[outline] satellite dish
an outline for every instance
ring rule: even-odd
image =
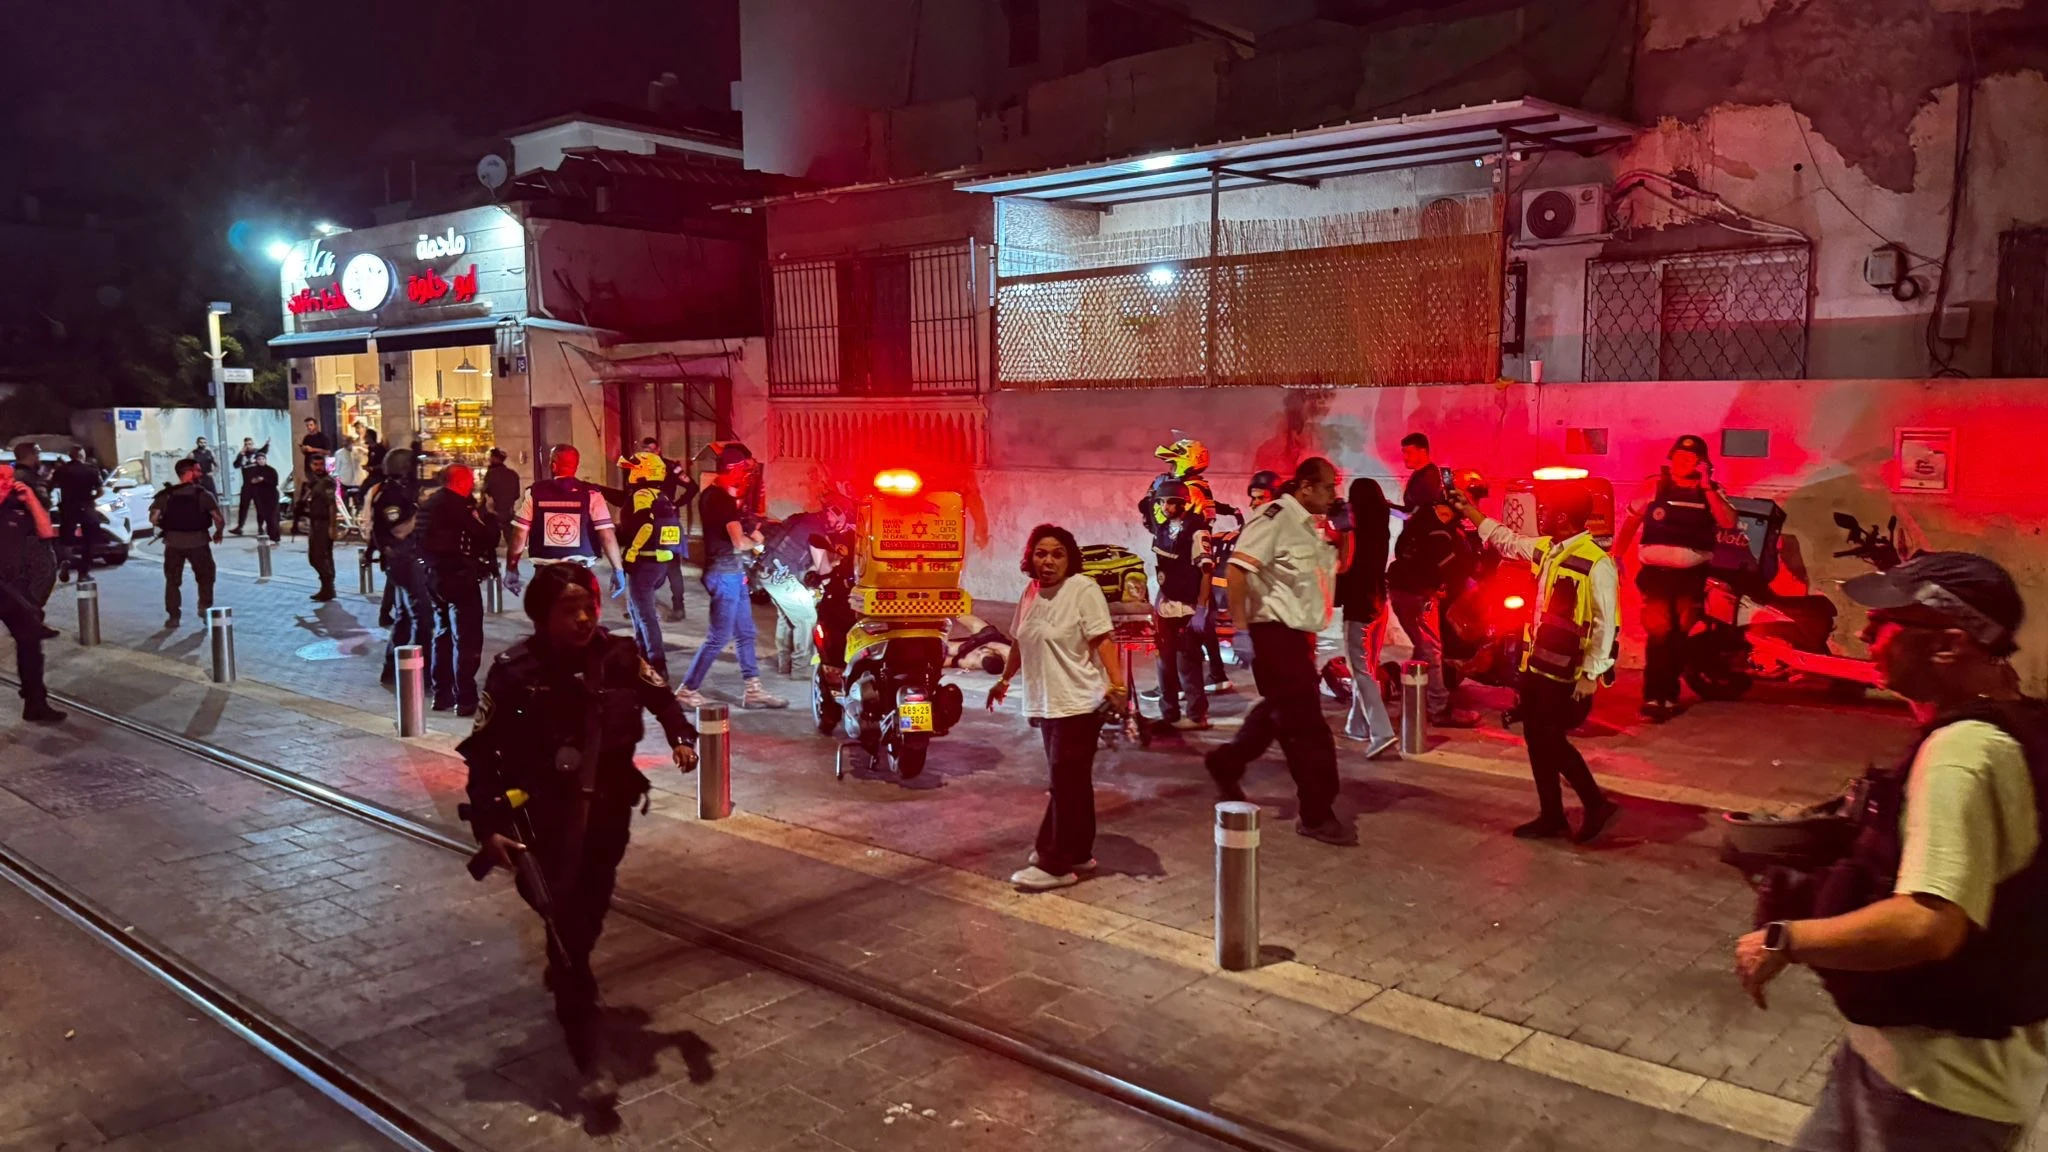
[[[509,176],[508,164],[502,156],[495,154],[487,154],[478,161],[476,168],[476,175],[480,183],[487,188],[494,190],[502,186]]]

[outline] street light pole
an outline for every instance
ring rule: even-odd
[[[226,408],[224,354],[222,346],[221,317],[232,313],[232,303],[215,300],[209,304],[207,316],[212,393],[216,426],[215,451],[216,466],[223,503],[233,494],[230,488],[231,469],[223,455],[228,449],[228,432]]]

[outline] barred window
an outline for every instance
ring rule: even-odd
[[[782,262],[771,265],[770,390],[775,395],[895,395],[975,392],[979,384],[979,344],[975,307],[975,249],[972,243],[827,260]]]
[[[1683,254],[1652,259],[1589,261],[1586,294],[1586,381],[1804,378],[1806,367],[1811,250],[1807,245],[1792,245],[1757,249]]]

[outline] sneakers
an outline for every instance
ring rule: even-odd
[[[1397,736],[1390,736],[1372,744],[1368,749],[1366,754],[1368,760],[1379,760],[1397,758],[1397,752],[1399,741]]]
[[[1157,703],[1162,697],[1161,691],[1157,688],[1150,688],[1139,691],[1139,699],[1144,702],[1149,703]]]
[[[1064,875],[1055,875],[1033,865],[1010,875],[1010,882],[1021,891],[1032,892],[1043,892],[1073,886],[1079,883],[1079,876],[1071,872]]]
[[[674,693],[679,704],[686,709],[693,710],[701,707],[706,701],[700,691],[680,686]]]
[[[1228,694],[1236,692],[1236,686],[1227,679],[1221,679],[1206,686],[1206,691],[1211,694]]]
[[[1209,731],[1213,726],[1206,717],[1199,718],[1180,717],[1168,722],[1173,729],[1184,731]]]
[[[1092,857],[1084,861],[1074,865],[1072,871],[1078,875],[1091,875],[1099,871],[1099,862]],[[1027,864],[1035,868],[1039,866],[1040,860],[1039,854],[1034,850],[1029,854]]]
[[[746,681],[741,707],[745,709],[763,709],[770,710],[785,709],[790,705],[787,700],[769,693],[759,678],[753,678]]]
[[[1334,846],[1355,846],[1358,842],[1358,837],[1354,828],[1333,816],[1320,824],[1312,824],[1298,819],[1296,827],[1298,834]]]

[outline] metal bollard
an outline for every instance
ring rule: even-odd
[[[698,814],[700,819],[716,820],[730,817],[732,810],[730,776],[729,705],[707,703],[698,707],[696,725],[698,732]]]
[[[494,574],[486,577],[482,584],[484,608],[490,614],[502,614],[503,610],[504,590],[501,577]]]
[[[233,683],[236,679],[233,618],[232,608],[227,607],[211,607],[206,610],[211,656],[211,681],[218,684]]]
[[[418,737],[426,733],[425,662],[424,649],[418,645],[401,645],[393,649],[396,677],[397,727],[400,738]]]
[[[1405,756],[1415,756],[1427,753],[1427,707],[1428,663],[1421,661],[1411,660],[1403,663],[1401,670],[1401,704],[1400,753]]]
[[[80,577],[76,585],[78,620],[78,641],[81,646],[97,646],[101,641],[98,586],[95,580]]]
[[[369,549],[365,547],[359,551],[359,593],[365,596],[371,596],[376,594],[375,570]]]
[[[273,574],[271,546],[267,539],[259,535],[257,542],[257,556],[259,568],[259,579],[270,579]]]
[[[1257,804],[1246,801],[1225,801],[1216,803],[1215,846],[1215,958],[1220,969],[1243,972],[1259,965],[1259,887],[1257,854],[1260,838]]]

